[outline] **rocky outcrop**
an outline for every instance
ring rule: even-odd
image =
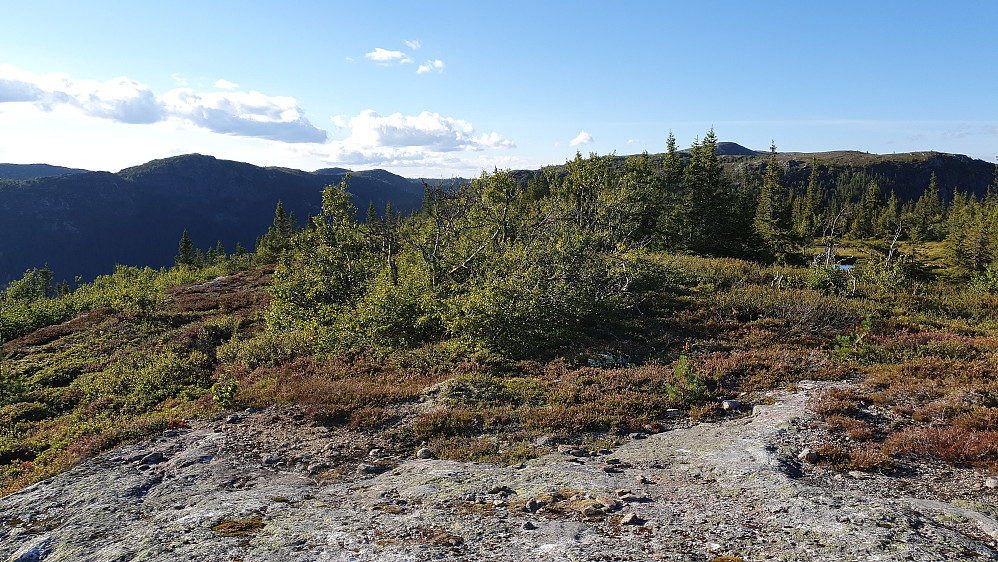
[[[728,555],[727,560],[943,560],[973,556],[997,558],[994,491],[982,485],[974,499],[951,500],[891,494],[893,478],[880,475],[837,476],[797,460],[796,454],[808,440],[807,390],[774,396],[774,405],[757,407],[753,415],[643,436],[610,451],[571,446],[517,466],[453,462],[397,449],[373,436],[340,429],[307,426],[284,410],[266,410],[169,431],[161,438],[118,449],[52,479],[0,500],[0,560],[417,560],[462,558],[472,560],[710,560]]]

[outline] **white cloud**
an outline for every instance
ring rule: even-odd
[[[9,65],[0,65],[0,102],[30,102],[48,112],[59,106],[72,106],[88,115],[125,123],[153,123],[163,118],[162,109],[154,93],[145,85],[125,77],[114,78],[103,83],[91,80],[75,80],[64,74],[36,75]]]
[[[635,139],[629,139],[628,141],[627,139],[627,144],[630,145],[641,144],[643,141]]]
[[[495,132],[486,134],[484,133],[474,139],[476,144],[481,149],[504,149],[515,148],[516,144]]]
[[[0,65],[0,104],[12,102],[29,102],[43,111],[50,112],[62,107],[72,108],[90,117],[130,124],[149,124],[175,119],[218,133],[288,142],[325,142],[326,132],[310,124],[293,98],[268,96],[258,92],[217,92],[201,93],[189,88],[176,88],[159,97],[146,85],[126,77],[115,78],[104,82],[72,78],[64,74],[36,75],[9,65]],[[233,83],[219,80],[223,83],[236,87]]]
[[[351,136],[345,142],[359,149],[403,148],[416,147],[436,152],[443,152],[465,150],[480,150],[499,147],[507,148],[513,145],[496,133],[484,134],[477,138],[472,124],[467,121],[444,117],[437,113],[423,112],[415,116],[405,116],[400,113],[382,116],[372,110],[367,110],[350,119]]]
[[[417,50],[420,49],[421,45],[420,41],[416,40],[405,40],[404,42],[409,48],[413,50]]]
[[[302,148],[315,156],[330,164],[368,166],[407,166],[456,168],[468,164],[458,153],[515,148],[515,144],[496,132],[476,134],[472,123],[425,111],[417,115],[406,116],[399,113],[383,116],[372,110],[367,110],[349,119],[350,136],[318,147]],[[344,122],[344,117],[335,117],[334,121]]]
[[[261,138],[286,142],[324,142],[327,137],[326,132],[314,126],[305,118],[304,113],[292,97],[268,96],[256,91],[244,92],[214,92],[200,93],[190,89],[174,89],[161,98],[169,116],[183,119],[192,124],[218,133]]]
[[[227,80],[223,79],[219,79],[214,83],[215,88],[226,90],[235,90],[239,89],[239,85]]]
[[[389,63],[397,60],[401,62],[412,62],[405,53],[401,51],[392,51],[381,48],[375,48],[375,50],[365,54],[365,57],[380,63]]]
[[[420,65],[417,70],[417,74],[421,74],[429,72],[435,70],[442,72],[445,66],[442,60],[435,60],[427,61],[426,64]]]
[[[592,135],[583,130],[574,139],[569,142],[569,146],[579,146],[592,143],[594,139]]]

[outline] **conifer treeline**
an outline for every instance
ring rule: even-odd
[[[569,341],[636,304],[639,287],[649,280],[648,251],[678,252],[835,268],[834,249],[844,235],[883,251],[867,269],[868,280],[893,288],[909,279],[912,249],[931,241],[943,241],[954,272],[965,277],[986,270],[997,257],[995,196],[979,201],[958,191],[951,201],[943,201],[933,180],[918,200],[901,202],[893,193],[884,195],[877,178],[858,172],[837,176],[832,184],[815,164],[806,186],[787,185],[773,145],[767,166],[760,170],[745,166],[733,177],[720,165],[714,132],[694,144],[688,158],[680,156],[670,133],[666,157],[658,165],[646,154],[630,158],[617,167],[612,156],[578,155],[561,170],[546,169],[522,184],[501,170],[455,188],[428,187],[422,211],[403,218],[386,209],[382,219],[369,207],[366,223],[359,223],[344,184],[324,192],[323,214],[309,222],[305,230],[291,238],[275,275],[269,326],[282,337],[298,341],[309,350],[409,346],[443,338],[518,354],[559,341]],[[910,242],[907,256],[900,253],[900,241]]]
[[[851,170],[831,176],[827,168],[812,159],[808,181],[803,185],[788,185],[784,167],[778,162],[775,143],[764,166],[739,165],[736,173],[725,173],[718,159],[716,135],[710,130],[702,141],[695,142],[688,158],[681,158],[670,132],[665,157],[657,164],[647,153],[626,159],[620,181],[643,194],[641,228],[634,235],[654,249],[791,264],[806,264],[815,257],[814,247],[842,237],[868,242],[873,247],[906,241],[916,254],[926,243],[942,242],[949,268],[959,277],[986,270],[998,257],[998,169],[987,195],[981,200],[956,186],[952,197],[944,200],[934,173],[919,197],[903,201],[882,186],[890,182],[863,170]],[[531,181],[533,189],[543,191],[545,176],[539,172]]]

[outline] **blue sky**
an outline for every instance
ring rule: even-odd
[[[45,163],[113,171],[154,159],[193,151],[252,163],[307,169],[338,166],[356,169],[383,168],[411,177],[465,177],[496,168],[533,168],[566,160],[577,151],[625,154],[663,151],[669,130],[686,147],[713,127],[718,137],[764,151],[773,140],[781,151],[859,150],[877,153],[939,150],[993,161],[998,152],[998,74],[996,70],[998,3],[957,1],[717,2],[321,2],[288,1],[54,2],[0,2],[0,162]]]

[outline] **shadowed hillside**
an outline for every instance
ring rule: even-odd
[[[0,179],[22,180],[65,175],[85,173],[87,170],[62,167],[45,164],[0,164]]]
[[[116,173],[93,172],[0,183],[0,285],[20,277],[25,270],[48,263],[59,279],[88,278],[111,271],[116,264],[159,267],[172,265],[181,233],[186,229],[197,247],[210,247],[220,240],[227,251],[233,252],[237,242],[250,249],[271,223],[278,200],[302,222],[319,211],[322,187],[340,182],[349,171],[338,169],[314,173],[278,168],[266,168],[199,155],[185,155],[151,162]],[[361,215],[371,201],[381,211],[390,200],[396,210],[406,213],[418,207],[422,198],[422,186],[381,170],[353,174],[348,186]]]

